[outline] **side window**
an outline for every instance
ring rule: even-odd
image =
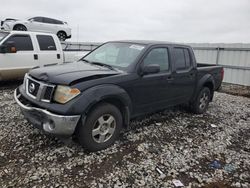
[[[43,18],[41,17],[36,17],[31,19],[34,21],[37,22],[43,22]]]
[[[61,21],[57,20],[53,20],[54,25],[55,24],[59,24],[62,25],[64,23]]]
[[[169,70],[169,64],[168,49],[166,48],[155,48],[151,50],[144,59],[144,65],[154,64],[158,64],[160,67],[160,72]]]
[[[33,51],[33,47],[31,39],[29,35],[14,35],[7,39],[4,43],[5,44],[12,42],[15,44],[17,52],[18,51]]]
[[[191,64],[190,56],[189,53],[188,49],[182,48],[174,48],[175,62],[175,66],[177,71],[180,70],[185,70],[190,68]]]
[[[190,68],[191,66],[191,62],[189,53],[188,49],[184,49],[185,59],[186,65],[186,69]]]
[[[57,50],[56,47],[54,40],[52,36],[44,35],[38,35],[36,36],[38,41],[40,50],[43,51],[55,51]]]
[[[58,23],[59,21],[49,18],[44,18],[44,23],[55,24],[60,24]]]
[[[45,24],[46,23],[51,23],[49,24],[54,23],[51,21],[53,20],[49,18],[43,18]]]

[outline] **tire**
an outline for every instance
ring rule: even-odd
[[[75,133],[78,141],[83,147],[84,148],[89,151],[96,151],[101,150],[107,148],[112,145],[118,137],[122,127],[122,117],[121,113],[119,109],[113,105],[106,103],[102,103],[95,107],[87,116],[86,123],[83,125],[79,125]]]
[[[205,112],[207,109],[210,101],[211,95],[210,89],[207,87],[203,87],[200,91],[194,103],[192,105],[191,103],[191,108],[193,112],[197,114],[201,114]]]
[[[57,34],[58,37],[60,41],[65,41],[67,37],[66,33],[63,31],[59,31]]]
[[[27,28],[23,25],[15,25],[13,29],[13,30],[22,31],[27,31]]]

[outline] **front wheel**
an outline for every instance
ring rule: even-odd
[[[200,91],[196,99],[192,105],[191,103],[191,108],[194,113],[200,114],[204,113],[207,109],[210,101],[211,95],[210,89],[207,87],[203,87]]]
[[[17,25],[15,26],[14,26],[13,30],[20,31],[27,31],[27,28],[23,25]]]
[[[118,137],[121,129],[122,127],[122,116],[118,108],[113,105],[106,103],[102,103],[94,108],[87,116],[86,122],[84,125],[80,125],[76,131],[76,136],[81,145],[86,149],[90,151],[96,151],[104,149],[112,145]]]

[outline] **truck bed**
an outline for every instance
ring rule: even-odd
[[[207,73],[211,74],[214,78],[215,82],[215,90],[218,90],[220,87],[223,79],[222,78],[224,75],[223,67],[215,64],[209,64],[197,63],[197,67],[198,75],[199,78],[206,74]]]

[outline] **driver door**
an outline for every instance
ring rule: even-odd
[[[26,34],[24,35],[13,35],[8,38],[3,44],[3,45],[7,45],[8,43],[12,43],[15,45],[16,49],[16,53],[11,53],[9,52],[5,53],[1,53],[0,56],[1,61],[0,62],[0,80],[2,79],[6,80],[9,79],[18,78],[22,78],[27,71],[31,68],[32,68],[39,65],[38,61],[34,59],[34,50],[32,42],[30,35]]]
[[[152,64],[158,64],[160,67],[160,72],[152,74],[143,75],[138,79],[133,82],[132,95],[133,102],[134,106],[134,112],[133,114],[137,115],[155,111],[156,110],[165,108],[168,104],[171,99],[171,95],[169,91],[171,84],[169,81],[171,77],[171,70],[169,58],[169,52],[167,47],[157,47],[152,49],[151,49],[145,57],[142,64],[141,63],[142,68],[147,65]]]
[[[29,23],[28,22],[28,27],[30,31],[44,32],[46,30],[46,26],[43,22],[43,17],[36,17],[32,19],[31,19]]]

